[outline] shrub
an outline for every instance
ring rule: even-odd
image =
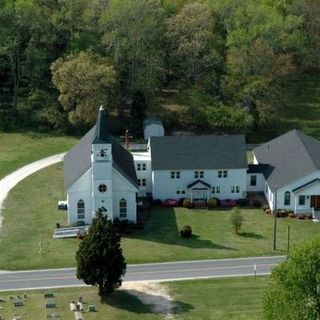
[[[263,211],[271,210],[270,209],[268,205],[267,205],[263,205],[262,207]]]
[[[158,206],[162,206],[162,201],[159,199],[154,199],[153,201],[153,205]]]
[[[84,226],[85,224],[86,223],[82,220],[80,220],[76,222],[75,225],[77,227]]]
[[[113,224],[115,225],[119,225],[120,223],[120,219],[121,218],[117,217],[113,220]]]
[[[127,226],[129,222],[129,220],[127,219],[122,219],[124,220],[120,220],[120,224],[123,226]]]
[[[189,225],[185,225],[180,232],[180,236],[184,238],[191,238],[192,236],[192,229]]]
[[[305,216],[303,213],[302,215],[298,215],[298,217],[301,221],[302,220],[306,217]]]
[[[271,208],[270,210],[269,208],[265,210],[266,215],[267,214],[271,214],[272,213]]]
[[[226,200],[221,200],[220,203],[221,207],[228,208],[235,207],[236,205],[236,201],[231,199],[224,199]]]
[[[243,218],[239,209],[238,208],[234,208],[232,211],[231,219],[231,223],[235,233],[238,234],[240,234],[241,226],[242,226]]]
[[[237,205],[241,207],[243,207],[247,205],[248,203],[247,199],[240,199],[236,200]]]
[[[313,219],[313,215],[311,214],[310,214],[306,217],[310,220],[312,220]]]
[[[280,209],[282,210],[278,211],[278,215],[277,216],[281,218],[286,217],[290,214],[289,213],[288,210],[284,209]]]
[[[180,198],[178,201],[178,205],[181,206],[183,206],[183,201],[184,203],[185,198]]]
[[[289,215],[290,218],[296,218],[296,215],[292,212],[290,212]]]
[[[256,200],[258,199],[254,200],[252,204],[253,204],[254,207],[259,208],[263,205],[262,204],[261,200]]]
[[[60,223],[56,223],[56,227],[58,230],[61,226]]]
[[[214,208],[218,206],[218,199],[214,198],[210,198],[212,199],[209,199],[208,203],[208,207],[210,208]]]
[[[193,204],[191,204],[191,200],[187,198],[186,197],[183,201],[183,207],[187,208],[191,208],[189,207]]]

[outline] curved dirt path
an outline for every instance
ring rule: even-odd
[[[0,180],[0,229],[1,229],[3,217],[1,214],[2,209],[4,209],[3,204],[10,190],[14,187],[21,181],[30,175],[44,168],[62,161],[65,153],[61,153],[36,161],[21,168],[4,177],[4,178]]]

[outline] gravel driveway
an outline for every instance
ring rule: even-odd
[[[1,229],[3,216],[1,214],[2,209],[4,209],[3,204],[10,190],[14,187],[21,181],[30,175],[44,168],[62,161],[65,153],[54,155],[37,161],[27,165],[23,167],[4,177],[0,182],[0,227]]]

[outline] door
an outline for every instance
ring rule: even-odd
[[[206,191],[202,190],[193,190],[193,200],[206,200]]]
[[[310,201],[310,207],[312,207],[316,210],[320,209],[320,196],[318,195],[312,195]]]

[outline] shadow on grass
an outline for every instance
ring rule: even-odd
[[[112,295],[108,297],[104,297],[99,301],[103,304],[106,304],[114,308],[131,312],[139,314],[179,314],[188,312],[194,308],[192,305],[179,301],[170,300],[163,296],[150,294],[136,290],[118,290]]]
[[[149,221],[145,224],[145,228],[143,230],[135,231],[129,238],[162,243],[170,245],[174,245],[183,246],[191,248],[210,249],[236,250],[233,248],[214,243],[210,240],[202,239],[199,235],[195,235],[190,239],[185,239],[180,237],[180,231],[178,229],[175,210],[172,208],[160,208],[162,207],[153,209]],[[197,219],[193,222],[197,223]]]
[[[254,233],[255,232],[241,232],[240,235],[241,237],[250,238],[259,239],[263,239],[264,237],[262,235]]]

